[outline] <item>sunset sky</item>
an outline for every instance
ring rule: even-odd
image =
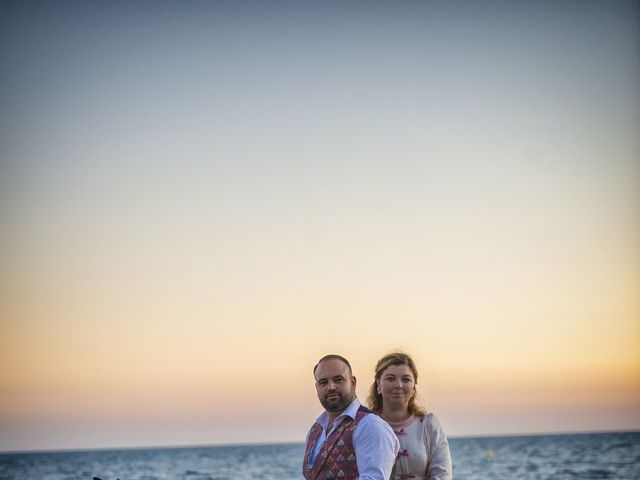
[[[0,13],[0,451],[48,449],[300,441],[320,411],[310,370],[321,355],[338,352],[351,360],[363,401],[378,357],[399,348],[414,356],[420,369],[419,390],[423,403],[438,414],[448,436],[640,429],[640,14],[637,1],[483,2],[256,2],[152,1],[66,2],[1,2]]]

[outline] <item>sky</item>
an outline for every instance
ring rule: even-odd
[[[0,12],[0,451],[300,441],[320,411],[311,368],[324,353],[339,353],[352,360],[359,399],[365,400],[377,358],[399,348],[416,358],[420,401],[438,416],[449,436],[491,435],[640,429],[640,38],[638,3],[633,1],[487,2],[404,1],[400,2],[1,2]]]

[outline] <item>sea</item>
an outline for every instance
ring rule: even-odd
[[[275,444],[164,448],[13,453],[0,453],[0,479],[23,480],[91,480],[98,478],[105,480],[149,480],[172,479],[197,480],[272,480],[301,479],[300,469],[303,447],[301,443]],[[640,480],[640,432],[617,432],[611,433],[538,435],[465,438],[450,438],[450,447],[453,463],[453,478],[457,480],[578,480],[597,479]]]

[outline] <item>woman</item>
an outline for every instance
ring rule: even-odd
[[[415,364],[409,355],[402,353],[391,353],[378,360],[375,371],[375,380],[370,389],[368,400],[369,408],[379,415],[391,425],[400,442],[400,449],[395,466],[395,479],[451,480],[452,476],[452,466],[448,442],[446,436],[435,415],[428,413],[416,403],[416,389],[418,374]]]

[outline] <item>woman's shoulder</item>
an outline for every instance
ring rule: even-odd
[[[424,415],[420,418],[423,424],[424,429],[430,432],[434,432],[441,431],[442,427],[438,418],[433,412],[429,412]]]

